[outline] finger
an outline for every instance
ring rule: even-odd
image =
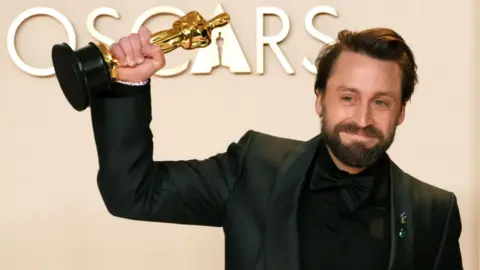
[[[128,65],[133,67],[134,66],[135,66],[134,56],[132,46],[130,40],[126,37],[124,37],[120,39],[120,45],[125,55],[126,60]]]
[[[147,46],[150,45],[151,33],[149,29],[143,26],[139,28],[138,34],[139,35],[142,48]]]
[[[152,59],[154,61],[152,61],[156,70],[158,70],[164,67],[165,65],[165,57],[163,52],[160,48],[160,47],[153,45],[148,45],[150,46],[146,46],[143,51],[144,51],[145,56],[146,56]]]
[[[121,66],[125,66],[127,65],[127,61],[126,60],[125,55],[119,43],[117,41],[110,46],[110,50],[112,54],[113,58],[115,58]]]
[[[132,33],[131,35],[130,33],[129,39],[132,46],[133,56],[134,54],[134,60],[135,60],[137,64],[141,64],[143,62],[144,58],[140,41],[140,38],[138,34]]]
[[[154,59],[146,58],[143,64],[136,67],[135,68],[135,72],[136,76],[135,80],[138,81],[142,81],[152,77],[158,70],[156,67],[157,65],[153,62],[156,62],[152,60]]]

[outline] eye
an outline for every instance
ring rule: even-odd
[[[342,95],[341,100],[347,102],[352,102],[353,101],[353,97],[349,96],[343,96]]]
[[[374,100],[373,103],[376,106],[382,108],[389,108],[389,103],[387,101],[383,100],[382,100],[376,99],[378,100]]]

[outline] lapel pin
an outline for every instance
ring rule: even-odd
[[[408,216],[406,212],[402,212],[404,213],[401,213],[400,218],[400,222],[402,226],[403,227],[407,222],[407,218]],[[403,228],[401,228],[399,232],[399,237],[403,239],[404,238],[406,237],[406,230]]]
[[[400,216],[401,225],[402,224],[406,224],[407,222],[407,218],[408,216],[406,212],[403,212]]]

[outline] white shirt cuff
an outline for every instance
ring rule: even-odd
[[[147,80],[138,82],[132,82],[117,80],[115,81],[121,84],[132,86],[141,86],[145,85],[149,82],[148,78]]]

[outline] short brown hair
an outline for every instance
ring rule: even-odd
[[[376,59],[387,60],[391,60],[398,63],[402,71],[402,103],[404,104],[409,101],[414,91],[415,86],[418,81],[418,76],[416,72],[417,67],[413,53],[402,37],[393,30],[385,28],[373,28],[360,31],[356,31],[344,30],[339,32],[337,40],[335,43],[327,45],[320,53],[316,61],[317,67],[317,72],[315,82],[315,93],[324,93],[329,76],[336,61],[341,52],[346,50],[365,54]]]

